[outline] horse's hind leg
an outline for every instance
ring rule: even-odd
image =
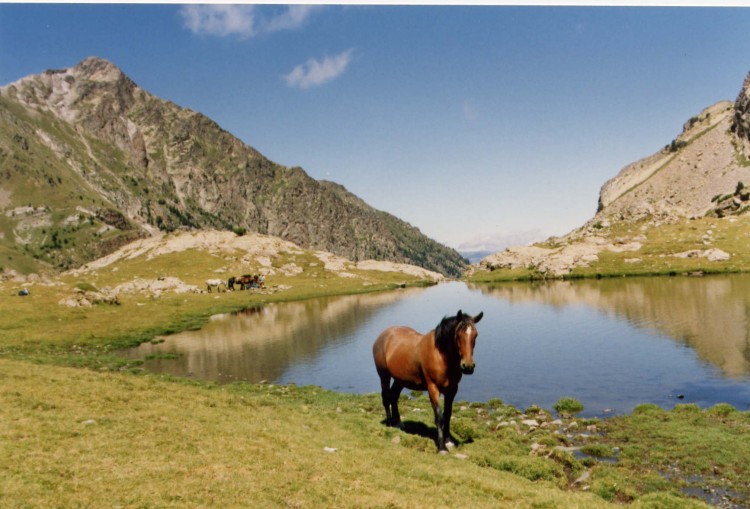
[[[392,426],[397,427],[401,427],[401,421],[398,406],[398,401],[400,397],[400,394],[404,387],[401,383],[394,379],[393,384],[390,389],[391,414]]]
[[[383,406],[385,410],[386,416],[386,426],[392,426],[392,420],[390,400],[390,374],[387,372],[378,370],[381,382],[381,397]]]

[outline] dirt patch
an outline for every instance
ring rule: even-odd
[[[12,193],[8,190],[6,190],[2,188],[0,188],[0,209],[4,209],[11,205],[11,201],[10,198]]]

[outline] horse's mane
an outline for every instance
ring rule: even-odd
[[[454,338],[458,323],[465,321],[464,318],[470,318],[469,316],[464,314],[460,320],[458,316],[444,317],[435,329],[435,343],[439,350],[449,353],[454,346]]]

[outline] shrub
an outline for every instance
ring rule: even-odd
[[[672,153],[676,152],[687,145],[687,142],[680,140],[675,140],[677,139],[673,140],[672,141],[669,145],[665,146],[665,150]]]
[[[245,235],[247,231],[246,228],[240,227],[235,227],[231,230],[238,236],[242,236]]]
[[[700,407],[696,404],[692,403],[686,404],[676,404],[673,409],[673,412],[678,413],[684,414],[701,413]]]
[[[646,404],[641,404],[634,408],[633,413],[635,415],[664,412],[658,405],[650,403]]]
[[[584,408],[583,404],[574,398],[570,397],[563,397],[555,403],[554,408],[560,415],[571,416],[583,411]]]
[[[707,410],[707,414],[720,417],[726,417],[731,414],[737,411],[732,405],[725,403],[719,403]]]

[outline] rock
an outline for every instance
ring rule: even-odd
[[[706,258],[709,262],[722,261],[726,261],[730,259],[731,255],[717,248],[713,248],[702,251],[700,250],[690,250],[683,252],[674,254],[673,256],[679,258]]]
[[[588,481],[591,475],[591,471],[590,470],[586,470],[583,474],[574,481],[573,484],[580,484],[585,482]]]
[[[125,231],[133,228],[125,216],[117,210],[109,208],[101,208],[97,210],[96,215],[97,219],[113,227]]]
[[[719,249],[713,248],[715,249],[710,249],[705,252],[703,256],[709,261],[713,262],[716,261],[726,261],[730,259],[731,255]]]
[[[531,445],[531,454],[534,455],[538,455],[546,451],[546,447],[544,444],[534,443],[532,444]]]
[[[120,305],[120,302],[117,293],[107,289],[103,289],[99,291],[85,291],[75,287],[73,297],[66,297],[58,301],[58,305],[70,307],[91,307],[99,304]]]

